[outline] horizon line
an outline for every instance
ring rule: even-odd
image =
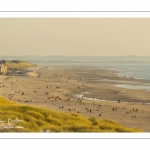
[[[130,56],[134,56],[143,57],[147,57],[148,56],[149,58],[150,55],[101,55],[103,56],[99,55],[90,55],[92,56],[86,55],[0,55],[0,57],[3,56],[14,56],[12,57],[16,56],[14,57],[23,56],[39,56],[43,57],[52,56],[72,56],[77,57],[75,56],[82,57],[121,57],[124,56],[122,57]]]

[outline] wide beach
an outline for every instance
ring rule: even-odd
[[[108,119],[113,120],[125,126],[138,128],[146,132],[150,132],[150,119],[149,115],[150,111],[150,93],[148,90],[136,89],[129,89],[118,87],[118,82],[123,86],[128,85],[129,83],[135,86],[140,86],[149,85],[150,81],[148,80],[137,79],[117,76],[117,71],[114,70],[102,69],[90,66],[79,66],[73,65],[67,66],[60,65],[56,66],[39,66],[29,69],[36,72],[39,75],[29,74],[25,76],[0,76],[1,86],[0,95],[10,100],[16,101],[18,103],[23,103],[27,105],[33,105],[51,109],[68,113],[75,113],[89,117],[96,117],[102,119]]]

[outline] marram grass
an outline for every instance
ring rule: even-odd
[[[21,70],[24,70],[28,68],[29,67],[35,67],[36,65],[32,63],[26,61],[18,60],[15,60],[11,61],[6,61],[8,68],[8,69],[12,69],[19,70],[17,69]]]
[[[68,113],[65,113],[47,109],[42,108],[38,107],[29,106],[24,104],[19,104],[15,102],[13,102],[4,98],[0,97],[0,119],[4,121],[7,121],[9,117],[10,118],[15,120],[17,118],[23,120],[15,125],[20,126],[24,128],[4,128],[0,125],[0,132],[40,132],[44,131],[55,132],[141,132],[140,130],[133,128],[127,128],[123,126],[122,126],[115,122],[110,120],[101,120],[93,117],[89,119],[80,115],[72,113],[72,114]]]

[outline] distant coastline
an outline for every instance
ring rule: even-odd
[[[150,80],[150,62],[96,62],[86,61],[88,62],[82,61],[66,61],[53,60],[49,61],[32,61],[32,63],[34,63],[38,65],[47,66],[54,66],[56,65],[67,66],[71,65],[76,66],[92,66],[101,69],[107,69],[116,71],[118,76],[123,77],[133,78],[137,79]]]
[[[12,56],[4,55],[0,55],[0,59],[13,60],[18,60],[35,61],[71,61],[75,62],[73,61],[86,62],[150,62],[150,56],[138,56],[134,55],[120,56],[73,56],[57,55],[48,55],[44,56],[34,55],[22,55]]]

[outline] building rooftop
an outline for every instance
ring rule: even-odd
[[[4,60],[0,60],[0,64],[6,64],[6,61]]]

